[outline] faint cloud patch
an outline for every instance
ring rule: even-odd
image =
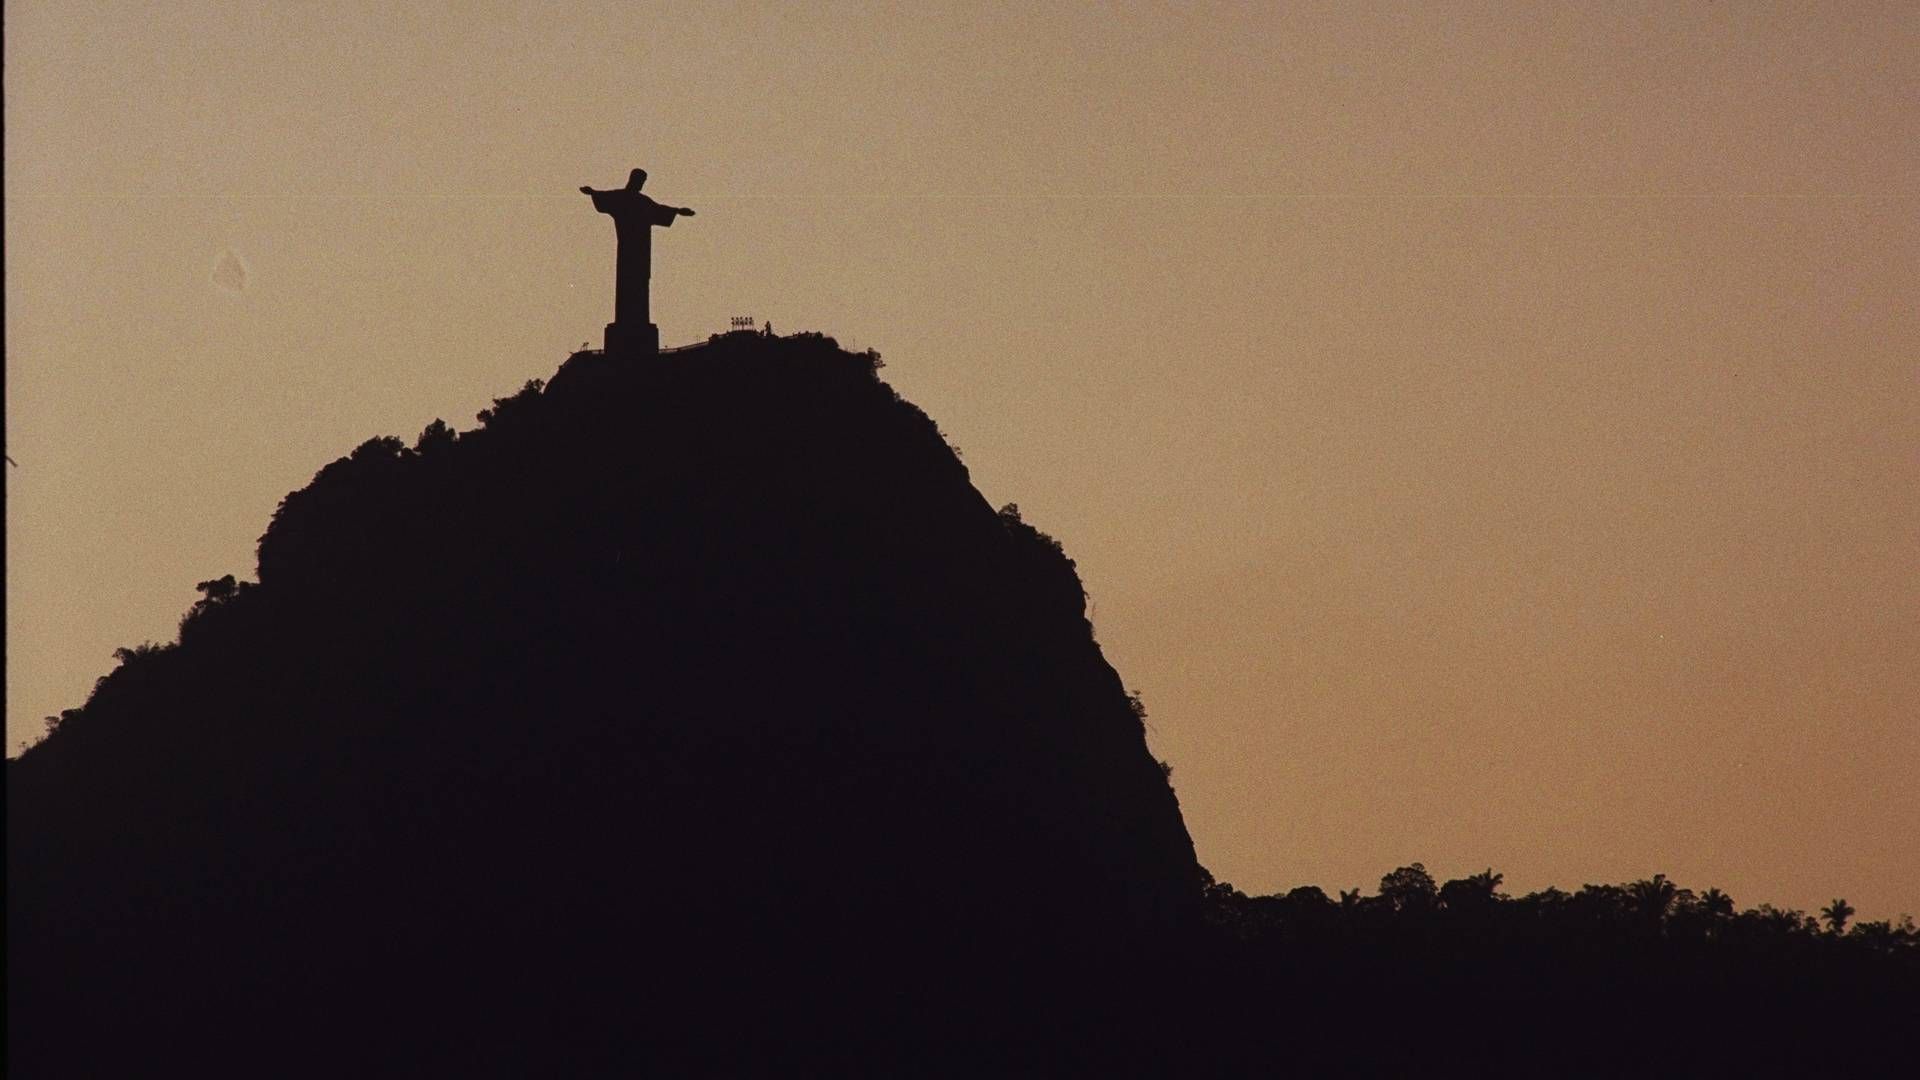
[[[246,261],[238,252],[231,248],[226,248],[216,259],[210,277],[212,284],[224,292],[238,295],[246,290],[250,277],[250,270]]]

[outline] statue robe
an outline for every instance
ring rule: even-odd
[[[634,331],[650,325],[651,228],[671,226],[677,214],[674,208],[663,206],[637,190],[620,189],[590,193],[595,210],[613,216],[617,238],[615,323]]]

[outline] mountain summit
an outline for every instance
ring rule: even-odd
[[[435,421],[414,444],[371,439],[284,500],[258,547],[258,582],[206,581],[174,644],[121,651],[121,665],[8,770],[10,997],[17,1063],[43,1056],[136,1060],[158,1044],[297,1047],[314,1040],[483,1041],[485,1032],[595,1029],[617,1045],[665,1044],[759,1000],[755,1031],[821,995],[859,1003],[860,1024],[880,1025],[934,981],[1005,982],[1193,920],[1205,881],[1164,770],[1147,752],[1140,709],[1094,641],[1074,565],[1048,536],[983,500],[933,423],[877,378],[878,355],[852,355],[822,336],[731,335],[644,363],[576,353],[552,379],[497,402],[464,434]],[[114,1038],[88,1046],[83,1033],[102,1023]]]

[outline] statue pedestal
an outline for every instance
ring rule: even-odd
[[[657,356],[659,351],[659,331],[656,324],[648,323],[633,328],[616,322],[605,325],[605,352],[610,356],[620,357],[649,358]]]

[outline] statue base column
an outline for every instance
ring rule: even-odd
[[[606,324],[605,333],[605,352],[611,356],[643,358],[657,356],[659,351],[659,330],[656,324],[648,323],[635,327],[629,327],[617,322]]]

